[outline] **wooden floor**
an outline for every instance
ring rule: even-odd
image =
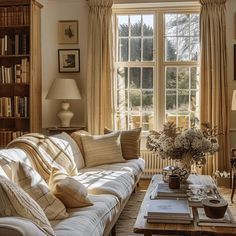
[[[143,190],[147,190],[148,187],[150,183],[151,179],[140,179],[138,188],[137,189],[141,191]]]

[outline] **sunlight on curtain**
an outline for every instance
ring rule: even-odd
[[[88,43],[88,53],[87,76],[87,99],[88,121],[88,132],[95,134],[99,134],[103,133],[104,126],[112,128],[112,87],[111,83],[112,67],[112,8],[113,0],[88,0],[89,10],[89,20]]]
[[[227,99],[228,95],[227,90],[227,72],[226,49],[226,33],[225,10],[225,4],[226,0],[200,0],[201,5],[200,24],[201,57],[201,113],[200,117],[202,122],[210,122],[213,126],[217,126],[219,134],[220,132],[219,139],[220,149],[217,155],[213,158],[209,157],[208,162],[202,173],[213,174],[217,169],[222,171],[224,170],[228,170],[229,166],[229,138],[228,103]]]

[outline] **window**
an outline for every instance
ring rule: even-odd
[[[115,100],[114,121],[116,129],[130,129],[141,126],[144,131],[161,128],[164,121],[174,121],[179,126],[184,127],[188,127],[199,119],[199,69],[198,65],[199,53],[199,15],[196,11],[184,12],[184,10],[176,12],[155,10],[155,12],[145,12],[137,14],[136,12],[114,14],[115,22],[116,42],[115,73],[114,94]]]

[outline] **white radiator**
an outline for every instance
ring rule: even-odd
[[[141,152],[141,156],[145,161],[145,168],[144,172],[142,176],[142,178],[150,178],[154,175],[156,174],[160,174],[161,173],[163,168],[170,165],[174,165],[175,162],[171,160],[165,160],[158,157],[157,155],[150,151],[146,150],[142,150]]]
[[[174,166],[176,165],[175,161],[167,159],[162,159],[152,152],[147,150],[141,150],[141,156],[145,161],[145,168],[142,178],[151,178],[153,175],[162,173],[162,169],[167,166]],[[197,167],[193,165],[192,168],[192,173],[202,174],[206,174],[211,175],[214,173],[215,173],[216,168],[212,168],[215,166],[214,163],[216,162],[214,156],[210,158],[214,158],[213,160],[209,159],[213,162],[208,163],[208,160],[204,168],[206,170],[204,170],[201,168],[197,168]]]

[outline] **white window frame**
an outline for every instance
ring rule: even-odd
[[[118,33],[117,29],[118,25],[116,20],[118,15],[137,14],[137,15],[144,14],[154,14],[154,40],[153,49],[154,53],[153,57],[154,61],[152,62],[118,62],[118,54],[117,50],[118,36],[116,35],[113,42],[114,48],[114,56],[115,60],[114,65],[114,78],[118,67],[125,67],[128,63],[130,67],[134,66],[147,66],[154,67],[153,75],[154,109],[154,130],[162,130],[165,119],[165,70],[166,66],[173,66],[177,67],[186,66],[190,66],[199,67],[199,61],[187,61],[189,62],[181,61],[165,61],[165,56],[164,27],[164,14],[173,13],[195,13],[200,14],[200,7],[198,3],[194,2],[195,3],[182,3],[150,4],[151,9],[147,7],[148,4],[141,4],[142,8],[138,8],[139,4],[136,4],[135,9],[133,4],[120,4],[116,5],[113,9],[113,20],[115,24],[114,33]],[[114,109],[117,103],[116,99],[114,99]],[[113,116],[114,125],[115,127],[115,116]],[[142,134],[146,137],[147,132]],[[156,31],[160,32],[157,35]],[[167,6],[171,4],[174,6]],[[114,86],[114,92],[116,89]]]

